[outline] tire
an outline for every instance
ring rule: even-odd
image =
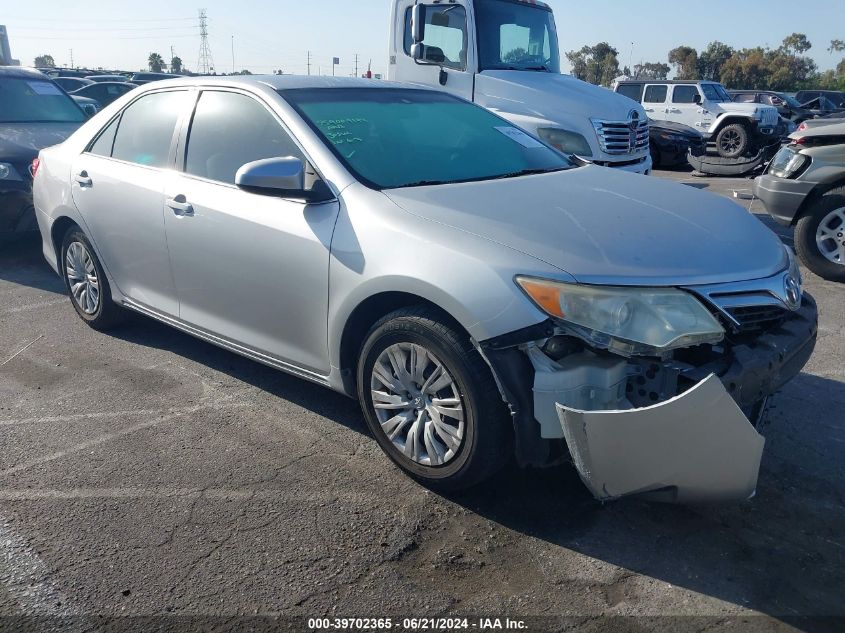
[[[650,153],[652,160],[653,165],[653,169],[659,169],[661,166],[660,155],[660,151],[652,144],[650,147]]]
[[[122,321],[124,314],[120,307],[111,300],[110,288],[102,267],[89,240],[79,228],[75,227],[68,230],[62,242],[60,263],[63,279],[73,305],[80,318],[95,330],[104,331],[112,328]]]
[[[845,282],[845,187],[826,193],[812,202],[797,223],[795,234],[795,246],[800,259],[814,273],[827,280],[838,282]]]
[[[716,137],[716,145],[719,155],[724,158],[737,158],[743,156],[749,147],[749,132],[745,125],[737,123],[727,125],[720,130]]]
[[[480,483],[502,468],[513,454],[512,422],[489,368],[466,334],[451,324],[434,309],[424,306],[416,306],[394,312],[381,319],[369,332],[359,354],[357,375],[358,395],[368,427],[384,452],[405,472],[428,487],[444,491],[457,491]],[[418,361],[418,372],[415,376],[412,368],[413,358]],[[406,371],[403,380],[397,367]],[[447,425],[452,433],[441,431]],[[373,401],[385,407],[377,409]],[[396,433],[392,440],[388,432]]]

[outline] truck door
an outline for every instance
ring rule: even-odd
[[[667,120],[667,106],[668,86],[665,84],[650,84],[645,87],[642,100],[642,104],[649,119],[656,120]]]
[[[447,4],[424,3],[426,19],[424,44],[426,53],[424,60],[415,60],[411,55],[412,37],[411,22],[414,0],[397,1],[392,36],[390,66],[390,79],[422,84],[439,88],[468,100],[473,100],[474,73],[477,66],[473,31],[468,27],[472,20],[472,6],[459,1]],[[445,74],[446,84],[441,84],[441,68]]]

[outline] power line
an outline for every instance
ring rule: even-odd
[[[121,37],[97,36],[72,36],[66,37],[58,36],[54,37],[48,36],[21,36],[15,35],[15,40],[47,40],[70,41],[90,41],[117,40],[121,41],[126,40],[156,40],[186,38],[196,38],[196,34],[182,34],[178,35],[139,36]]]
[[[214,68],[214,63],[208,40],[207,17],[207,11],[204,9],[199,9],[199,22],[201,42],[199,57],[197,68],[200,74],[210,74]]]

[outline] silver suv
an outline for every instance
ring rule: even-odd
[[[615,91],[641,103],[650,119],[658,121],[665,120],[684,124],[700,131],[707,140],[714,143],[720,156],[724,158],[738,158],[755,152],[762,147],[778,140],[779,113],[775,107],[768,105],[734,102],[728,92],[720,83],[708,81],[626,80],[616,83]]]
[[[766,173],[755,180],[754,191],[772,217],[783,224],[795,227],[795,241],[796,249],[803,262],[815,273],[829,280],[845,282],[845,122],[798,130],[790,136],[792,142],[780,150],[770,164]]]
[[[744,499],[754,493],[764,441],[755,429],[769,396],[803,368],[815,346],[817,321],[814,299],[802,293],[795,259],[774,234],[733,202],[684,186],[592,165],[568,157],[487,110],[439,91],[365,80],[298,77],[214,78],[163,81],[134,91],[109,106],[63,145],[42,152],[33,190],[45,256],[64,280],[79,317],[98,330],[114,325],[125,309],[141,313],[217,345],[357,398],[376,441],[398,466],[428,485],[450,489],[473,485],[499,469],[513,454],[522,465],[548,465],[570,454],[587,487],[600,499],[653,491],[673,500]]]

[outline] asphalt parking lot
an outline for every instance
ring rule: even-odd
[[[156,623],[183,629],[195,621],[224,631],[257,616],[304,631],[304,621],[271,618],[330,616],[415,617],[452,613],[494,617],[557,616],[559,620],[536,619],[537,628],[607,630],[602,616],[643,616],[613,621],[630,630],[835,630],[845,623],[845,363],[845,288],[804,273],[821,309],[820,341],[810,364],[772,403],[765,430],[767,444],[756,498],[739,506],[695,508],[657,505],[630,499],[602,506],[591,499],[570,467],[537,472],[509,469],[484,488],[448,498],[429,492],[400,474],[369,437],[356,403],[139,317],[108,336],[88,329],[75,315],[56,276],[43,261],[37,239],[0,244],[0,629],[19,630],[27,615],[33,628],[68,626],[91,631],[111,617],[154,617]],[[751,187],[744,179],[695,179],[683,171],[658,174],[725,195]]]

